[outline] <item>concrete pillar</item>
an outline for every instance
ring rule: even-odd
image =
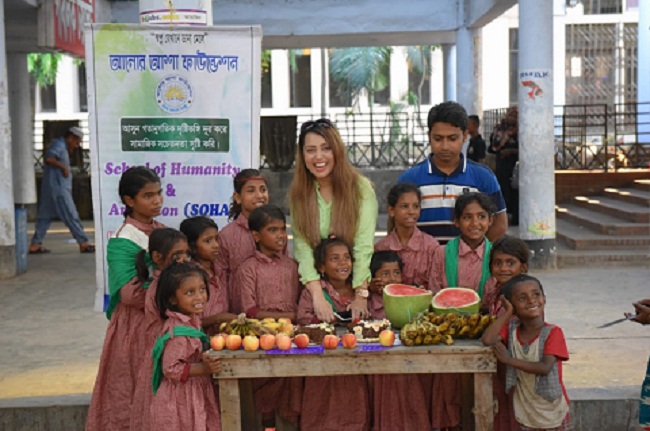
[[[68,114],[80,112],[79,85],[78,67],[74,63],[73,58],[67,55],[63,55],[61,60],[58,65],[58,69],[56,79],[56,105],[58,114]]]
[[[403,46],[397,46],[393,48],[390,59],[390,99],[395,102],[402,101],[407,94],[409,89],[408,85],[409,81],[407,57],[407,49]]]
[[[553,64],[554,86],[553,100],[555,106],[564,105],[566,100],[566,9],[566,0],[554,0],[553,33]]]
[[[16,268],[15,213],[13,193],[12,160],[11,128],[9,107],[5,34],[4,0],[0,0],[0,280],[16,276]]]
[[[33,115],[30,76],[27,72],[27,55],[23,53],[12,53],[7,55],[7,70],[9,87],[9,107],[12,126],[11,131],[13,179],[13,190],[15,205],[35,204],[37,202],[34,167],[33,130]]]
[[[322,101],[323,94],[322,89],[325,85],[322,65],[321,49],[311,49],[310,61],[311,73],[310,79],[311,81],[311,87],[312,113],[315,115],[319,115],[322,110],[323,99]]]
[[[286,50],[271,50],[271,65],[272,69],[271,74],[272,86],[271,84],[272,91],[273,109],[286,109],[290,108],[290,71],[288,51]]]
[[[443,101],[456,101],[456,46],[451,44],[443,44],[442,48],[444,68],[444,92]]]
[[[553,122],[553,46],[552,33],[547,30],[553,26],[553,3],[546,0],[519,0],[519,58],[518,63],[519,147],[519,161],[520,237],[527,243],[531,251],[531,266],[537,268],[555,268],[556,264],[555,235],[556,231],[555,210],[554,145]]]
[[[638,1],[639,14],[638,29],[637,66],[637,99],[639,103],[645,103],[639,105],[638,118],[639,127],[637,141],[643,143],[650,143],[650,79],[647,78],[650,76],[650,2],[646,0]]]
[[[446,86],[445,83],[447,79],[445,76],[446,67],[444,63],[443,49],[435,49],[432,53],[431,66],[432,64],[432,73],[430,83],[431,105],[435,105],[447,100],[445,90]],[[455,100],[455,94],[454,97],[448,100]],[[455,57],[453,63],[455,68]],[[455,81],[453,87],[455,91]],[[454,71],[454,79],[455,77],[455,69]]]
[[[457,29],[456,36],[456,99],[460,104],[464,106],[469,114],[482,113],[481,56],[481,33],[480,29],[471,29],[464,27]]]

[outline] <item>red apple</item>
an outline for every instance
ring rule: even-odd
[[[214,336],[210,339],[210,346],[213,350],[218,351],[222,350],[225,346],[226,342],[226,340],[221,334]]]
[[[288,318],[287,321],[281,322],[280,326],[279,331],[280,332],[289,336],[293,335],[294,327],[293,325]]]
[[[294,337],[294,342],[298,349],[304,349],[308,346],[309,342],[309,336],[306,334],[299,334]]]
[[[244,337],[243,342],[244,350],[249,351],[257,351],[259,347],[260,342],[257,336],[250,336],[250,335]]]
[[[395,339],[395,335],[393,331],[389,329],[385,329],[380,332],[379,337],[380,344],[383,346],[392,346],[394,343]]]
[[[276,336],[276,340],[277,348],[280,350],[289,350],[291,347],[291,339],[288,335],[284,334],[279,334]]]
[[[236,350],[240,349],[242,343],[242,339],[241,336],[237,335],[229,335],[226,339],[226,346],[228,350]]]
[[[349,333],[345,333],[347,334],[342,335],[341,339],[343,346],[347,349],[353,349],[356,347],[357,343],[357,339],[355,334]]]
[[[338,345],[339,341],[338,337],[334,335],[326,335],[324,336],[322,344],[325,349],[336,349]]]
[[[276,344],[276,337],[275,335],[267,334],[263,334],[260,338],[260,347],[264,350],[269,350],[274,348]]]

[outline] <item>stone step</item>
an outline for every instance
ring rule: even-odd
[[[558,268],[584,267],[645,267],[650,268],[650,256],[647,250],[571,250],[564,247],[560,244],[557,249],[557,264]]]
[[[556,222],[557,232],[556,239],[573,250],[641,250],[650,251],[650,234],[646,235],[629,235],[625,236],[621,235],[616,236],[599,233],[566,220],[557,218]]]
[[[592,197],[576,196],[573,202],[574,204],[593,211],[609,215],[633,223],[642,223],[646,224],[650,223],[650,206],[620,201],[606,196],[598,196]]]
[[[604,191],[604,195],[612,199],[626,202],[648,207],[650,208],[650,191],[642,190],[634,188],[605,188]]]
[[[650,235],[650,225],[639,223],[632,223],[619,218],[593,211],[571,203],[569,204],[558,204],[556,207],[557,218],[570,221],[582,227],[607,235],[621,235],[625,236],[636,235]]]
[[[634,181],[633,186],[635,188],[639,190],[650,191],[650,179],[639,179]]]

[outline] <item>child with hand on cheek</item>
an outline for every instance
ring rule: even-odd
[[[506,393],[514,388],[513,400],[515,417],[522,431],[564,431],[572,429],[569,414],[569,402],[562,379],[562,362],[569,359],[565,338],[560,327],[544,322],[544,308],[546,300],[542,285],[536,278],[526,275],[520,275],[507,282],[502,290],[504,311],[483,335],[482,340],[486,346],[492,346],[498,360],[508,366],[506,381]],[[510,319],[514,314],[519,320]]]

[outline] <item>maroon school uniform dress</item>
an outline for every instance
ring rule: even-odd
[[[256,248],[255,242],[250,231],[247,218],[241,213],[236,219],[228,224],[220,231],[218,236],[219,248],[219,255],[216,261],[219,272],[221,275],[222,285],[226,286],[229,303],[229,310],[234,313],[241,313],[239,286],[235,285],[233,279],[234,274],[238,267],[242,263],[248,258],[254,255]]]
[[[235,272],[233,279],[239,289],[241,310],[254,319],[259,311],[290,312],[296,312],[300,286],[297,263],[291,258],[283,254],[279,254],[269,257],[256,250],[254,255],[244,261]],[[256,408],[266,418],[273,418],[277,411],[282,418],[295,423],[299,420],[302,391],[302,378],[270,378],[253,380],[253,386]]]
[[[301,418],[301,429],[312,431],[366,431],[370,429],[370,411],[368,379],[365,375],[351,375],[332,377],[305,377]],[[298,307],[297,318],[299,324],[320,323],[314,314],[312,294],[305,288],[301,295]],[[328,281],[321,280],[321,284],[330,296],[338,313],[345,311],[354,298],[348,297],[341,297]]]
[[[144,308],[146,291],[136,277],[120,289],[120,300],[113,312],[108,326],[100,359],[99,368],[87,417],[86,430],[108,431],[129,429],[131,409],[136,381],[145,347],[144,326]],[[154,229],[164,227],[164,225],[155,221],[150,224],[145,224],[127,216],[125,223],[116,233],[116,237],[121,237],[125,225],[131,225],[148,237]]]
[[[453,427],[460,424],[460,409],[461,401],[460,374],[436,374],[433,381],[432,406],[432,428],[440,428]],[[458,274],[458,286],[451,286],[469,288],[478,291],[481,278],[485,246],[485,241],[473,251],[462,239],[459,243]],[[448,286],[445,267],[445,247],[441,247],[434,253],[434,268],[430,284],[432,291],[436,293]],[[484,292],[493,290],[496,283],[495,277],[489,277],[484,286]]]
[[[402,273],[402,279],[403,283],[417,286],[422,286],[426,289],[429,289],[429,282],[433,265],[433,259],[435,251],[441,246],[434,237],[423,232],[416,227],[411,237],[406,246],[402,245],[397,234],[394,230],[391,233],[374,245],[375,251],[382,251],[387,250],[394,251],[402,260],[404,265]]]
[[[170,338],[165,345],[162,360],[162,368],[164,377],[156,393],[153,397],[149,411],[151,429],[158,431],[221,431],[220,411],[211,375],[188,376],[191,364],[202,362],[203,345],[200,339],[191,337],[180,336]],[[199,316],[192,317],[179,313],[166,311],[168,318],[165,322],[161,335],[172,330],[177,326],[189,326],[197,329],[201,327]]]
[[[372,404],[372,431],[382,431],[406,430],[413,431],[430,431],[430,424],[429,407],[431,403],[431,374],[397,374],[393,375],[368,375],[370,391],[370,400]],[[371,314],[372,319],[378,319],[383,318]]]
[[[215,260],[212,265],[212,275],[209,274],[209,297],[208,301],[199,317],[210,317],[217,314],[229,312],[229,302],[227,289],[224,283],[217,264]],[[205,327],[204,330],[208,336],[212,336],[218,333],[218,323],[209,327]]]

